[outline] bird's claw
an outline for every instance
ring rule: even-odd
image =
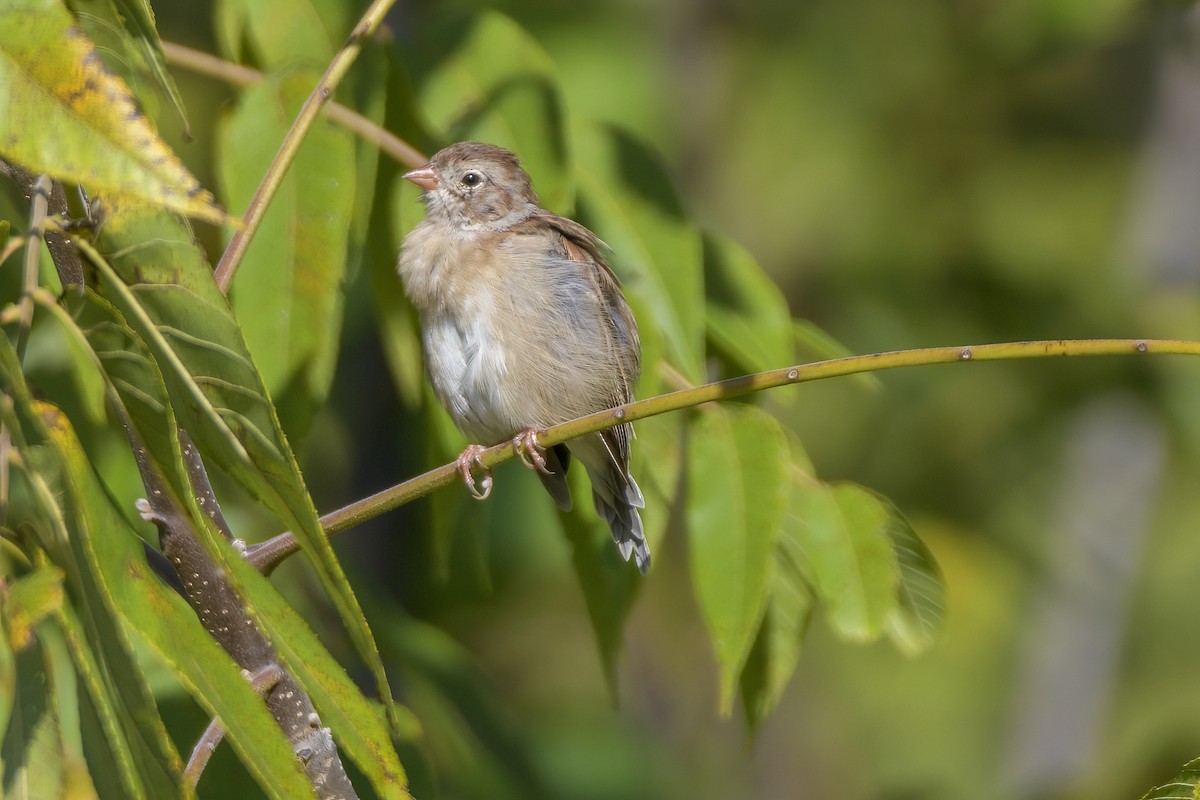
[[[455,461],[456,467],[471,495],[478,500],[485,500],[489,495],[493,484],[492,471],[482,463],[481,456],[485,449],[482,445],[470,444],[462,452]],[[473,472],[477,466],[483,475],[480,481],[481,490],[476,484]]]
[[[512,443],[516,455],[527,468],[539,471],[545,474],[552,474],[547,465],[544,450],[537,440],[538,431],[534,428],[527,428],[513,438]]]

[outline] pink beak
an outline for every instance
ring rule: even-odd
[[[439,184],[439,180],[430,163],[420,168],[407,172],[403,177],[425,190],[434,190]]]

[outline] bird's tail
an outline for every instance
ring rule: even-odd
[[[622,480],[625,485],[625,492],[616,499],[593,489],[592,497],[596,505],[596,512],[608,525],[608,530],[612,530],[612,541],[617,542],[617,548],[627,562],[631,556],[643,576],[650,570],[650,549],[646,544],[646,535],[642,530],[642,516],[636,510],[646,508],[646,501],[632,476],[626,475]]]
[[[627,561],[632,558],[642,574],[648,573],[651,558],[638,509],[644,508],[645,502],[641,490],[630,474],[624,457],[619,456],[615,448],[611,447],[602,435],[593,435],[574,440],[568,444],[571,452],[585,467],[592,485],[594,505],[599,517],[605,521],[622,556]]]
[[[613,465],[609,468],[615,474],[612,482],[620,493],[607,491],[610,487],[608,481],[601,483],[593,479],[593,498],[598,515],[608,524],[613,538],[623,558],[628,561],[632,556],[639,571],[644,575],[648,572],[651,558],[638,508],[644,508],[644,497],[632,476],[619,474],[617,466]]]

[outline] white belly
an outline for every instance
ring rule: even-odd
[[[488,320],[492,316],[479,308],[475,314],[434,313],[423,321],[423,339],[427,366],[432,384],[450,415],[467,437],[485,444],[494,444],[515,434],[524,424],[518,419],[514,419],[511,401],[505,399],[512,394],[504,391],[510,380],[510,368],[504,347]]]

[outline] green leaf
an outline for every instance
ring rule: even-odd
[[[75,21],[61,4],[48,0],[12,0],[0,9],[0,87],[0,156],[35,172],[44,172],[63,181],[79,183],[105,195],[135,197],[219,225],[228,218],[155,131],[141,111],[125,83],[106,69],[91,41],[75,26]],[[54,130],[54,136],[42,135],[45,130]]]
[[[107,66],[128,83],[144,103],[148,94],[139,84],[148,79],[165,94],[179,116],[184,128],[185,139],[190,137],[189,124],[183,100],[173,77],[167,68],[155,22],[153,11],[147,0],[68,0],[70,6],[84,31],[97,45],[99,52],[117,55],[106,61]]]
[[[898,570],[897,604],[887,618],[887,630],[889,637],[903,650],[911,654],[922,652],[933,644],[941,630],[945,603],[945,588],[941,574],[931,552],[919,538],[909,522],[889,500],[879,498],[889,513],[887,531],[893,550]]]
[[[353,136],[344,129],[322,119],[311,130],[270,207],[230,288],[234,312],[270,395],[284,400],[281,410],[292,432],[306,429],[312,415],[328,395],[336,363],[341,326],[350,229],[355,199],[356,158]],[[218,130],[218,165],[223,198],[231,209],[244,209],[257,190],[260,177],[271,162],[294,117],[319,77],[317,73],[291,72],[284,77],[265,80],[246,90]]]
[[[382,706],[372,705],[305,622],[269,581],[225,544],[222,563],[253,602],[249,608],[251,614],[267,632],[285,666],[309,693],[324,725],[332,729],[340,751],[353,759],[370,781],[379,796],[401,800],[408,798],[405,773],[391,742]],[[416,736],[420,725],[410,711],[397,706],[394,727],[399,738],[409,740]]]
[[[52,694],[54,707],[58,719],[64,778],[63,797],[96,798],[97,793],[90,776],[84,751],[83,734],[81,727],[81,709],[78,676],[68,647],[63,639],[61,628],[55,624],[49,622],[38,626],[38,641],[45,659],[46,683]]]
[[[773,554],[777,546],[785,509],[787,449],[786,436],[776,420],[756,407],[730,405],[707,409],[692,430],[688,467],[689,479],[687,516],[692,575],[702,616],[709,630],[719,670],[721,714],[731,714],[736,683],[753,644],[767,604]]]
[[[854,641],[869,642],[877,638],[896,607],[896,567],[888,532],[892,517],[887,508],[875,495],[853,484],[823,484],[814,482],[800,487],[793,492],[792,503],[796,534],[829,624],[838,635]]]
[[[99,253],[94,257],[101,292],[145,344],[162,373],[173,406],[198,447],[270,508],[293,531],[373,676],[393,727],[399,727],[382,663],[354,593],[319,524],[312,501],[265,389],[227,302],[213,283],[208,267],[186,229],[167,213],[110,205],[98,242],[100,252],[112,255],[111,267]]]
[[[312,789],[283,734],[230,657],[214,643],[185,602],[157,578],[146,563],[139,540],[131,535],[99,485],[65,417],[55,415],[52,409],[43,407],[42,413],[47,419],[48,433],[62,465],[75,508],[68,515],[79,528],[72,534],[83,540],[89,568],[96,576],[110,613],[119,614],[125,634],[136,636],[157,655],[210,714],[220,717],[243,762],[265,790],[276,797],[312,796]],[[122,536],[113,535],[123,529],[127,532]]]
[[[413,49],[401,51],[416,86],[417,104],[445,144],[470,139],[485,141],[514,151],[522,160],[545,207],[561,213],[570,209],[573,192],[561,97],[553,63],[537,41],[511,19],[497,12],[487,11],[468,18],[455,17],[423,30]]]
[[[206,633],[189,606],[152,573],[142,551],[142,543],[115,509],[94,474],[68,422],[52,405],[32,402],[16,375],[19,367],[11,346],[0,342],[0,368],[20,415],[4,414],[7,426],[25,425],[30,439],[49,445],[31,453],[33,462],[44,466],[29,477],[45,512],[70,530],[61,531],[61,538],[71,542],[82,582],[82,590],[95,604],[93,618],[121,619],[120,637],[136,636],[158,656],[211,714],[219,716],[228,729],[228,736],[251,772],[273,797],[311,796],[312,790],[287,741],[233,661]],[[40,480],[42,474],[61,475],[61,487],[54,490]],[[138,774],[143,776],[151,765],[139,764]],[[64,506],[59,507],[59,491],[65,491]],[[148,796],[163,796],[161,788]]]
[[[7,730],[13,709],[16,702],[17,678],[16,672],[15,655],[7,635],[0,635],[0,731]],[[6,631],[8,627],[5,608],[0,603],[0,623]],[[0,573],[5,579],[9,577]]]
[[[276,647],[282,662],[310,694],[324,722],[332,728],[341,751],[356,761],[382,797],[403,797],[403,773],[377,709],[370,704],[304,622],[264,577],[252,568],[218,536],[212,536],[219,549],[214,553],[246,596],[248,609]],[[152,360],[141,356],[144,351],[137,336],[123,327],[119,313],[105,320],[106,305],[102,299],[87,294],[77,314],[97,352],[106,375],[118,388],[122,404],[130,414],[146,418],[137,421],[143,438],[168,436],[174,425],[174,416],[165,400],[166,389]],[[179,473],[182,468],[167,438],[150,451],[163,472]],[[399,727],[403,734],[410,737],[417,724],[409,712],[400,710]],[[195,508],[192,519],[199,529],[209,520]],[[112,349],[126,340],[126,351]],[[173,481],[178,484],[181,478],[177,473]]]
[[[1156,787],[1144,795],[1141,800],[1200,800],[1200,757],[1187,763],[1176,777],[1169,783]]]
[[[579,218],[612,247],[611,262],[644,328],[649,319],[662,332],[669,358],[693,384],[703,383],[704,333],[703,267],[700,235],[683,217],[680,205],[662,164],[642,143],[613,128],[580,122],[573,126],[579,197]]]
[[[48,616],[60,611],[63,604],[62,570],[50,565],[43,565],[9,584],[4,605],[5,626],[8,639],[13,649],[20,650],[28,646],[32,640],[35,626]]]
[[[798,664],[804,637],[817,603],[808,573],[804,548],[793,519],[783,525],[774,553],[767,609],[753,648],[740,678],[744,709],[751,729],[756,729],[777,706]],[[787,491],[789,510],[795,501],[796,495],[815,482],[812,466],[798,438],[788,433],[789,457]]]
[[[216,4],[214,20],[215,29],[222,52],[234,61],[252,60],[269,72],[293,65],[321,68],[330,60],[350,32],[353,21],[350,4],[333,0],[222,0]],[[242,52],[247,44],[251,53]]]
[[[741,372],[757,372],[789,366],[796,361],[791,316],[784,294],[748,251],[727,237],[707,233],[703,240],[705,307],[705,323],[710,341],[731,359]]]
[[[65,753],[53,695],[48,689],[46,661],[39,644],[16,653],[17,700],[0,749],[0,761],[3,765],[3,772],[0,776],[0,796],[17,800],[38,800],[63,797],[65,778]]]
[[[119,630],[104,598],[96,591],[94,578],[88,576],[87,598],[83,604],[84,614],[91,617],[87,631],[70,607],[64,608],[56,619],[71,652],[77,674],[90,696],[104,734],[103,743],[109,754],[109,766],[114,767],[125,789],[131,796],[152,798],[177,791],[182,763],[160,719],[144,674],[129,650],[129,637]],[[97,610],[103,608],[104,620],[98,620]]]

